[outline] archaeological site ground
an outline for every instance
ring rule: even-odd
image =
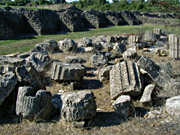
[[[180,38],[179,13],[154,13],[134,11],[115,11],[111,10],[107,11],[98,11],[93,9],[83,10],[71,5],[63,9],[53,10],[42,8],[37,9],[5,7],[0,9],[0,114],[0,134],[29,135],[88,135],[127,135],[141,135],[145,134],[150,135],[180,134]]]

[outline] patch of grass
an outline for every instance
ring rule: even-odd
[[[35,36],[27,38],[10,40],[0,40],[0,54],[3,55],[14,53],[17,53],[26,52],[34,48],[35,44],[40,43],[45,39],[53,39],[57,41],[63,40],[66,38],[73,39],[79,39],[84,37],[88,37],[104,35],[110,35],[126,33],[132,34],[133,33],[141,34],[147,31],[153,30],[155,28],[162,28],[163,32],[167,31],[163,25],[140,25],[136,26],[114,26],[106,28],[95,29],[87,31],[70,33],[63,34],[51,35]],[[172,32],[173,33],[178,34],[178,29],[177,29],[173,31]],[[171,32],[170,29],[172,28],[168,28],[168,33],[170,33]]]
[[[13,8],[14,9],[21,9],[21,8],[33,10],[42,9],[46,9],[48,8],[39,7],[35,7],[23,6],[7,6]],[[8,5],[0,5],[0,8],[8,7],[6,6]],[[56,9],[52,9],[50,10],[54,10]]]

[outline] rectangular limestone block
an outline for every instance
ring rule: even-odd
[[[82,81],[83,78],[85,73],[85,68],[83,66],[76,64],[65,63],[59,62],[53,62],[53,64],[51,72],[51,79],[58,81]]]

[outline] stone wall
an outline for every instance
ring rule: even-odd
[[[96,11],[92,9],[83,11],[74,6],[69,7],[69,8],[56,11],[45,9],[32,10],[26,9],[0,9],[0,28],[1,26],[0,35],[0,39],[10,39],[23,36],[36,35],[54,34],[68,32],[74,32],[86,30],[93,27],[97,28],[106,27],[112,25],[128,25],[151,24],[160,24],[164,25],[167,24],[171,24],[171,19],[180,19],[179,15],[174,13],[175,14],[159,14],[141,13],[137,11],[109,11],[104,13],[102,12]],[[167,20],[170,19],[170,21]]]

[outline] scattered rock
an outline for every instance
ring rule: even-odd
[[[16,84],[17,84],[18,80],[16,76],[13,72],[7,72],[6,74],[2,75],[0,75],[0,106],[2,105],[5,100],[15,88]]]
[[[46,39],[42,42],[44,43],[38,44],[34,47],[40,47],[44,49],[46,51],[52,53],[56,53],[60,52],[59,47],[56,41],[54,40],[48,39]]]
[[[42,80],[39,74],[36,70],[31,64],[27,64],[26,66],[16,67],[15,72],[17,76],[19,84],[19,86],[30,86],[32,87],[36,90],[43,89],[45,89],[45,85],[44,85]]]
[[[29,57],[26,58],[26,62],[27,61],[31,62],[34,67],[38,72],[43,74],[43,73],[46,69],[52,62],[50,59],[50,58],[47,54],[41,53],[31,53]]]
[[[85,63],[87,62],[83,59],[77,56],[67,56],[65,59],[66,63],[72,63],[77,64],[78,63],[83,64],[81,63]]]
[[[155,84],[149,84],[149,85],[145,87],[142,97],[141,96],[140,102],[144,103],[142,104],[146,106],[146,105],[150,105],[151,106],[152,105],[151,100],[152,102],[152,98],[151,97],[153,92],[155,88]]]
[[[156,49],[155,52],[156,55],[159,56],[163,56],[164,57],[168,55],[168,52],[163,49]]]
[[[113,50],[114,52],[118,52],[117,51],[121,53],[125,52],[126,48],[126,46],[124,44],[118,43],[114,45]]]
[[[136,58],[137,56],[137,52],[135,48],[128,48],[123,54],[123,58],[126,60],[132,60]]]
[[[154,33],[160,37],[162,34],[162,29],[160,28],[154,28],[153,30],[153,34]]]
[[[80,43],[80,47],[92,47],[93,46],[92,39],[90,38],[84,37]]]
[[[5,56],[1,56],[0,54],[0,74],[6,74],[8,72],[14,72],[16,66],[17,67],[21,65],[25,65],[26,63],[27,62],[23,59],[19,58],[13,58]]]
[[[135,109],[131,101],[131,99],[129,95],[123,95],[119,97],[118,97],[114,103],[112,104],[114,109],[116,113],[117,114],[121,117],[126,119],[127,118],[134,115],[135,113]]]
[[[63,40],[65,41],[59,42],[59,46],[60,50],[62,50],[64,52],[71,52],[69,51],[75,52],[77,48],[77,45],[73,40],[69,39],[66,38],[66,39]]]
[[[180,115],[180,96],[174,96],[176,97],[172,97],[166,100],[166,105],[165,103],[166,110],[170,115],[177,116],[179,117]]]
[[[110,71],[112,68],[112,66],[109,66],[102,68],[99,70],[99,75],[98,73],[99,79],[101,82],[108,80],[109,80],[110,76]]]
[[[154,33],[150,31],[146,31],[144,35],[144,39],[143,37],[144,41],[148,42],[152,42],[153,43],[157,41],[157,35]]]
[[[103,49],[107,51],[109,51],[113,50],[113,46],[115,46],[111,43],[105,43],[103,44],[102,45]]]
[[[65,119],[67,121],[80,121],[93,118],[96,114],[96,103],[94,98],[94,94],[92,92],[88,91],[80,91],[76,92],[74,91],[70,91],[72,92],[63,93],[61,96],[62,104],[61,115],[62,119]]]
[[[94,65],[94,66],[98,67],[102,67],[107,65],[108,63],[108,59],[102,54],[94,54],[91,58],[91,60]]]

